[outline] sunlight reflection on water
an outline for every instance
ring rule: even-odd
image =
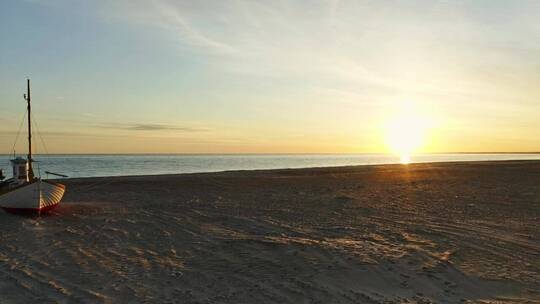
[[[384,154],[293,154],[289,155],[281,154],[253,155],[212,155],[161,154],[157,155],[38,155],[34,158],[38,160],[37,167],[45,178],[45,171],[55,172],[65,174],[71,177],[82,177],[163,174],[209,172],[232,170],[274,169],[360,165],[391,164],[408,163],[460,161],[509,160],[540,159],[540,154],[421,154],[409,156],[406,160],[398,155]],[[9,155],[0,155],[0,168],[5,169],[6,175],[10,175]]]

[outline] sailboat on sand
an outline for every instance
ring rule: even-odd
[[[23,95],[27,103],[28,137],[28,154],[26,159],[22,157],[15,157],[11,160],[11,164],[13,171],[13,177],[4,181],[5,177],[1,169],[0,171],[0,208],[10,213],[25,214],[41,214],[49,211],[58,206],[64,194],[66,187],[62,184],[51,181],[42,179],[34,174],[32,152],[31,107],[30,82],[28,78],[27,83],[27,94]]]

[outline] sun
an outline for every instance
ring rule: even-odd
[[[418,151],[424,144],[428,126],[425,119],[417,115],[409,113],[403,113],[391,119],[387,124],[387,130],[386,138],[387,144],[392,152],[398,155],[400,158],[401,163],[406,164],[410,163],[412,154]]]

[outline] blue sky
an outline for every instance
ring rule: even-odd
[[[100,153],[141,152],[237,153],[254,152],[388,152],[388,130],[396,121],[408,125],[409,133],[423,133],[419,151],[540,151],[540,143],[535,135],[540,128],[537,117],[540,112],[540,1],[150,1],[98,1],[34,0],[30,1],[1,1],[0,6],[0,153],[9,153],[25,106],[22,97],[27,76],[32,79],[36,120],[51,152]],[[426,121],[421,126],[409,121]]]

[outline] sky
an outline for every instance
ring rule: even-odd
[[[254,1],[76,0],[0,0],[0,153],[25,152],[25,126],[16,140],[25,109],[24,94],[27,76],[32,80],[32,97],[36,153],[285,153],[522,152],[540,151],[540,1],[477,0],[473,1],[342,1],[338,0]]]

